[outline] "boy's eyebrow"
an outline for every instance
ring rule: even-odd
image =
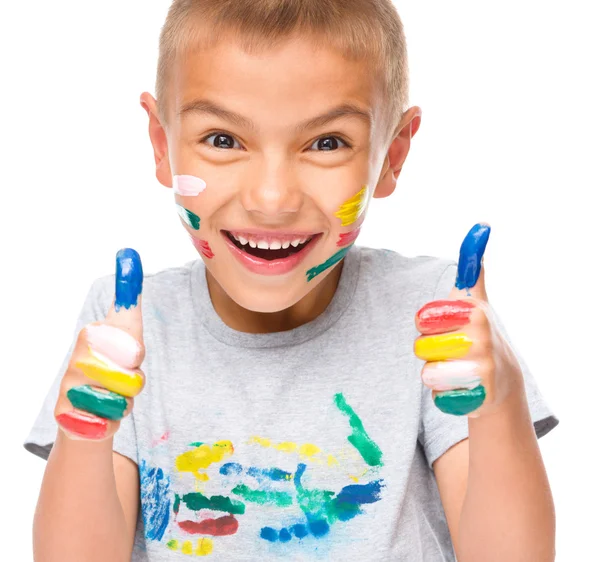
[[[371,112],[363,109],[352,103],[344,103],[321,115],[311,118],[296,126],[296,133],[300,133],[309,129],[323,126],[333,121],[343,117],[354,117],[363,120],[370,128],[373,120]],[[203,99],[196,99],[183,105],[179,112],[179,116],[183,116],[188,113],[207,113],[228,121],[240,127],[256,131],[256,125],[249,119],[239,114],[226,109],[209,100]]]

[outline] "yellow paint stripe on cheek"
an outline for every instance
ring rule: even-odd
[[[143,386],[143,378],[139,373],[118,367],[109,360],[96,353],[91,353],[88,357],[76,362],[75,366],[81,370],[87,377],[98,382],[108,390],[112,391],[127,397],[134,397],[140,392]]]
[[[454,333],[450,334],[445,334],[422,337],[415,341],[415,354],[421,359],[428,361],[438,361],[461,358],[467,354],[473,342],[465,333]]]
[[[365,210],[368,198],[367,186],[365,186],[354,196],[341,205],[340,209],[335,214],[335,216],[341,219],[342,226],[347,226],[353,224]]]

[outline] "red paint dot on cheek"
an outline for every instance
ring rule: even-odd
[[[108,425],[107,420],[95,416],[83,414],[74,411],[61,414],[56,417],[57,422],[67,431],[79,437],[91,439],[99,439],[105,436]]]

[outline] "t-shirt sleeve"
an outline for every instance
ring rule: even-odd
[[[430,389],[423,384],[422,393],[421,421],[419,435],[419,439],[424,449],[429,466],[452,446],[468,437],[468,416],[455,416],[443,413],[435,406]],[[511,342],[502,323],[495,310],[491,309],[495,321],[502,335],[511,346],[519,362],[523,373],[528,404],[537,437],[540,438],[557,426],[558,420],[552,412],[544,399],[536,382],[518,350]],[[446,299],[455,283],[457,268],[455,263],[446,268],[441,277],[432,300]]]
[[[70,346],[44,400],[42,407],[24,443],[25,449],[42,458],[47,459],[56,437],[58,427],[54,417],[54,410],[58,396],[61,380],[67,368],[80,330],[89,323],[102,320],[105,318],[112,301],[114,293],[114,276],[107,276],[98,279],[93,283],[87,295],[76,323],[75,333]],[[137,452],[134,422],[131,414],[122,420],[120,427],[113,440],[113,450],[137,462]]]

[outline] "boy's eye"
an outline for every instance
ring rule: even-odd
[[[231,135],[220,133],[216,133],[204,138],[201,142],[207,142],[213,148],[226,149],[237,148],[241,148],[241,146]]]
[[[315,145],[317,145],[316,150],[323,151],[333,151],[339,149],[339,143],[347,147],[349,147],[348,143],[347,143],[339,137],[333,136],[327,137],[322,137],[316,140],[311,147],[312,150]]]

